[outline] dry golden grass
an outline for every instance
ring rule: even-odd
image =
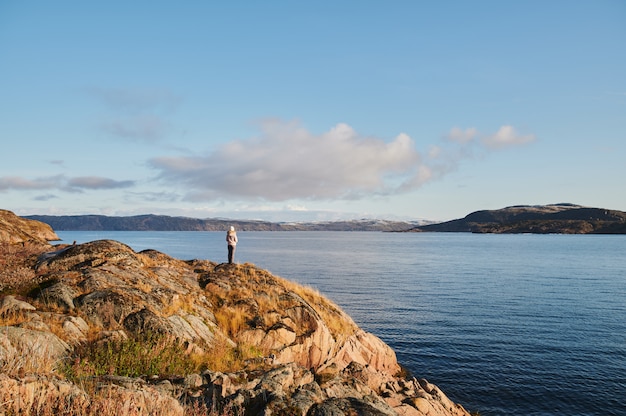
[[[357,326],[351,318],[346,314],[335,304],[327,298],[322,295],[318,290],[311,287],[305,286],[286,280],[281,279],[286,288],[300,296],[318,313],[329,329],[331,333],[337,341],[343,341],[357,330]]]
[[[213,304],[217,307],[214,312],[219,325],[227,334],[235,339],[240,331],[253,327],[261,327],[267,329],[278,322],[281,318],[284,311],[298,305],[298,297],[308,304],[320,317],[325,323],[336,340],[341,342],[356,331],[357,327],[350,317],[346,314],[336,305],[313,288],[301,285],[273,275],[249,263],[241,265],[217,268],[213,276],[209,278],[205,288],[205,292]],[[306,331],[306,328],[293,328],[297,330]],[[289,296],[289,292],[298,296]]]
[[[0,314],[0,326],[13,326],[18,325],[29,320],[29,319],[23,310],[17,310],[11,309]]]
[[[135,283],[135,287],[141,291],[148,294],[152,292],[153,288],[154,287],[146,282],[140,281],[139,281]]]
[[[250,318],[250,315],[245,307],[241,306],[224,306],[214,312],[216,320],[220,329],[231,337],[235,337],[239,332],[248,326],[248,322]]]
[[[28,400],[24,397],[17,397],[6,391],[0,391],[0,413],[4,416],[55,416],[59,415],[70,416],[161,416],[180,415],[181,408],[177,406],[168,406],[163,403],[152,404],[148,401],[140,400],[139,404],[132,400],[126,400],[119,394],[115,394],[115,390],[110,388],[98,390],[91,388],[83,394],[75,395],[61,395],[53,389],[49,389],[31,392],[33,396]],[[230,407],[219,410],[208,406],[199,401],[182,406],[182,416],[234,416],[244,413],[240,408]]]
[[[217,372],[233,372],[241,370],[245,368],[249,369],[262,367],[264,363],[260,359],[265,356],[264,352],[253,346],[241,344],[233,347],[228,340],[224,339],[217,340],[203,358],[203,363],[209,370]]]
[[[19,377],[28,374],[42,374],[53,373],[60,362],[49,353],[47,347],[40,344],[32,346],[23,344],[17,345],[12,345],[9,349],[7,344],[3,343],[7,341],[0,340],[0,345],[2,345],[4,352],[0,359],[0,373],[13,377]],[[35,354],[33,348],[37,350]]]
[[[162,263],[160,259],[160,255],[156,254],[156,252],[148,251],[150,252],[143,252],[137,253],[137,256],[141,261],[145,267],[150,268],[160,267]]]
[[[41,315],[42,322],[49,328],[49,332],[55,335],[62,340],[67,341],[67,332],[63,328],[64,315],[46,314]]]
[[[168,317],[173,315],[181,311],[191,314],[195,312],[194,308],[195,302],[195,295],[190,293],[188,294],[178,294],[174,295],[170,303],[164,306],[158,313],[160,315],[164,317]]]

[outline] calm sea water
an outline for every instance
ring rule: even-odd
[[[235,261],[253,263],[278,275],[316,288],[340,305],[362,328],[379,336],[396,351],[399,361],[416,376],[437,384],[451,399],[484,416],[509,415],[626,415],[626,236],[566,235],[487,235],[434,233],[300,232],[240,232]],[[57,232],[64,242],[83,242],[106,238],[124,242],[136,250],[153,248],[181,259],[203,258],[218,261],[226,261],[225,234],[208,232]]]

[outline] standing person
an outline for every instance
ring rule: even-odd
[[[233,226],[232,225],[226,235],[226,239],[228,247],[228,263],[231,264],[233,263],[235,251],[236,249],[236,245],[238,241],[237,235]]]

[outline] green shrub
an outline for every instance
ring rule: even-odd
[[[181,343],[167,336],[151,333],[145,334],[132,334],[129,338],[119,341],[94,341],[85,343],[75,348],[73,355],[61,368],[61,372],[69,379],[74,381],[87,377],[107,375],[112,375],[133,377],[146,376],[162,376],[185,375],[202,370],[201,360],[196,356],[187,353]]]

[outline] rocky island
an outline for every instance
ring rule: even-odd
[[[453,403],[436,385],[404,373],[393,350],[373,334],[363,331],[337,306],[316,291],[274,275],[252,264],[234,265],[220,264],[207,260],[179,260],[153,250],[137,252],[117,241],[103,240],[74,245],[49,245],[49,241],[59,240],[49,225],[15,216],[12,212],[0,210],[0,415],[206,415],[341,415],[469,416],[463,406]]]
[[[500,233],[517,234],[522,233],[545,234],[626,234],[626,212],[597,208],[585,207],[573,204],[557,204],[534,206],[528,206],[524,205],[508,207],[496,210],[484,210],[474,212],[463,218],[441,223],[418,226],[407,231],[413,232],[461,232],[484,233]]]

